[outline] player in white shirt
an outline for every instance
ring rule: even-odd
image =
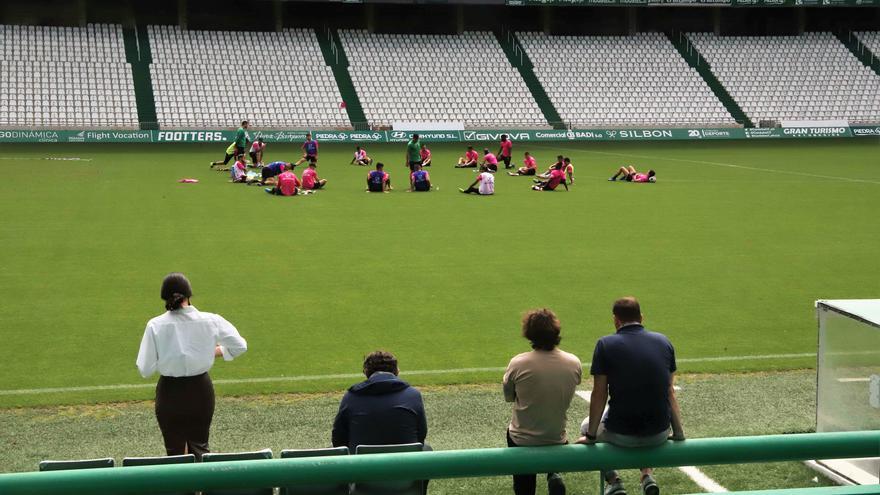
[[[217,356],[229,361],[245,352],[248,345],[232,324],[219,315],[201,312],[189,303],[192,296],[191,285],[183,274],[171,273],[163,280],[161,296],[164,301],[167,312],[148,321],[142,340],[136,363],[140,373],[145,379],[157,372],[161,375],[156,388],[156,415],[168,455],[194,454],[199,460],[208,450],[209,432],[214,410],[214,389],[208,372]]]
[[[479,170],[480,172],[474,182],[466,189],[459,188],[460,192],[468,194],[473,193],[481,195],[493,195],[494,191],[495,179],[494,174],[490,173],[489,169],[486,165],[482,165]]]

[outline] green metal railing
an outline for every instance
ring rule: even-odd
[[[669,443],[655,448],[625,449],[607,444],[517,448],[502,448],[287,459],[63,471],[17,473],[0,475],[0,495],[46,494],[62,490],[66,495],[111,493],[116,494],[138,494],[286,486],[302,484],[498,476],[530,473],[592,471],[638,468],[643,466],[668,467],[687,465],[730,464],[863,457],[880,457],[880,431],[780,435],[698,439]]]

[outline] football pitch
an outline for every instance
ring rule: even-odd
[[[195,307],[225,315],[249,342],[249,352],[231,363],[218,362],[212,371],[221,395],[337,391],[356,381],[364,354],[379,347],[399,355],[402,375],[416,385],[498,382],[510,357],[529,348],[518,332],[523,311],[544,305],[556,311],[564,325],[562,347],[589,363],[596,338],[613,331],[609,305],[616,297],[633,294],[641,300],[647,327],[667,334],[675,345],[681,372],[761,371],[815,367],[816,331],[814,299],[875,297],[878,286],[880,233],[873,224],[880,207],[878,141],[593,143],[515,143],[515,157],[530,150],[544,169],[558,153],[572,158],[576,181],[569,192],[530,192],[531,179],[498,174],[495,197],[466,196],[457,191],[473,182],[474,171],[451,168],[465,146],[434,144],[431,176],[439,191],[407,193],[403,145],[372,145],[367,151],[386,166],[396,190],[388,194],[365,194],[365,168],[348,165],[354,145],[321,145],[319,174],[330,181],[326,190],[293,199],[269,196],[259,187],[228,183],[228,174],[208,171],[207,162],[221,158],[226,145],[4,145],[0,166],[6,179],[0,185],[0,245],[6,258],[0,267],[0,326],[3,338],[0,407],[128,400],[152,398],[154,379],[143,381],[133,365],[146,320],[164,311],[158,288],[166,273],[181,270],[193,281]],[[657,184],[610,183],[606,180],[620,164],[657,170]],[[265,162],[298,159],[297,145],[268,144]],[[199,178],[199,184],[178,184],[182,177]]]

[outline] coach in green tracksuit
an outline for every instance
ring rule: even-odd
[[[411,140],[407,143],[406,158],[407,164],[412,172],[415,172],[416,166],[421,165],[421,159],[419,138],[419,134],[413,134]]]
[[[235,157],[245,154],[245,149],[250,140],[249,136],[247,132],[248,126],[248,121],[244,120],[246,121],[242,121],[241,126],[237,130],[235,134],[234,142],[235,146]]]

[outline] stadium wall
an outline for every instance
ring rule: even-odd
[[[458,33],[465,30],[490,30],[543,31],[549,34],[587,35],[592,34],[628,34],[641,31],[697,31],[747,35],[789,34],[810,31],[880,30],[880,0],[663,0],[609,0],[578,0],[579,6],[508,6],[477,1],[468,4],[439,2],[358,3],[258,0],[2,0],[0,4],[0,24],[60,25],[74,26],[89,23],[119,23],[129,27],[150,24],[180,25],[192,29],[270,31],[288,27],[321,27],[366,29],[376,32]],[[755,8],[713,6],[734,1],[739,5],[751,5]],[[797,1],[814,7],[796,7]],[[655,2],[675,3],[672,8]],[[836,7],[841,1],[848,2],[847,7]],[[691,6],[699,1],[703,6]]]
[[[825,138],[880,138],[880,126],[844,126],[840,127],[736,128],[685,128],[667,129],[645,128],[609,129],[532,130],[503,129],[499,130],[431,131],[419,133],[425,142],[497,142],[502,134],[508,134],[513,141],[527,142],[607,141],[746,140]],[[0,143],[228,143],[234,139],[234,131],[226,130],[0,130]],[[336,143],[404,143],[408,141],[411,133],[403,131],[331,131],[315,130],[311,133],[319,142]],[[306,130],[286,131],[253,131],[250,136],[272,143],[299,143],[305,140]]]

